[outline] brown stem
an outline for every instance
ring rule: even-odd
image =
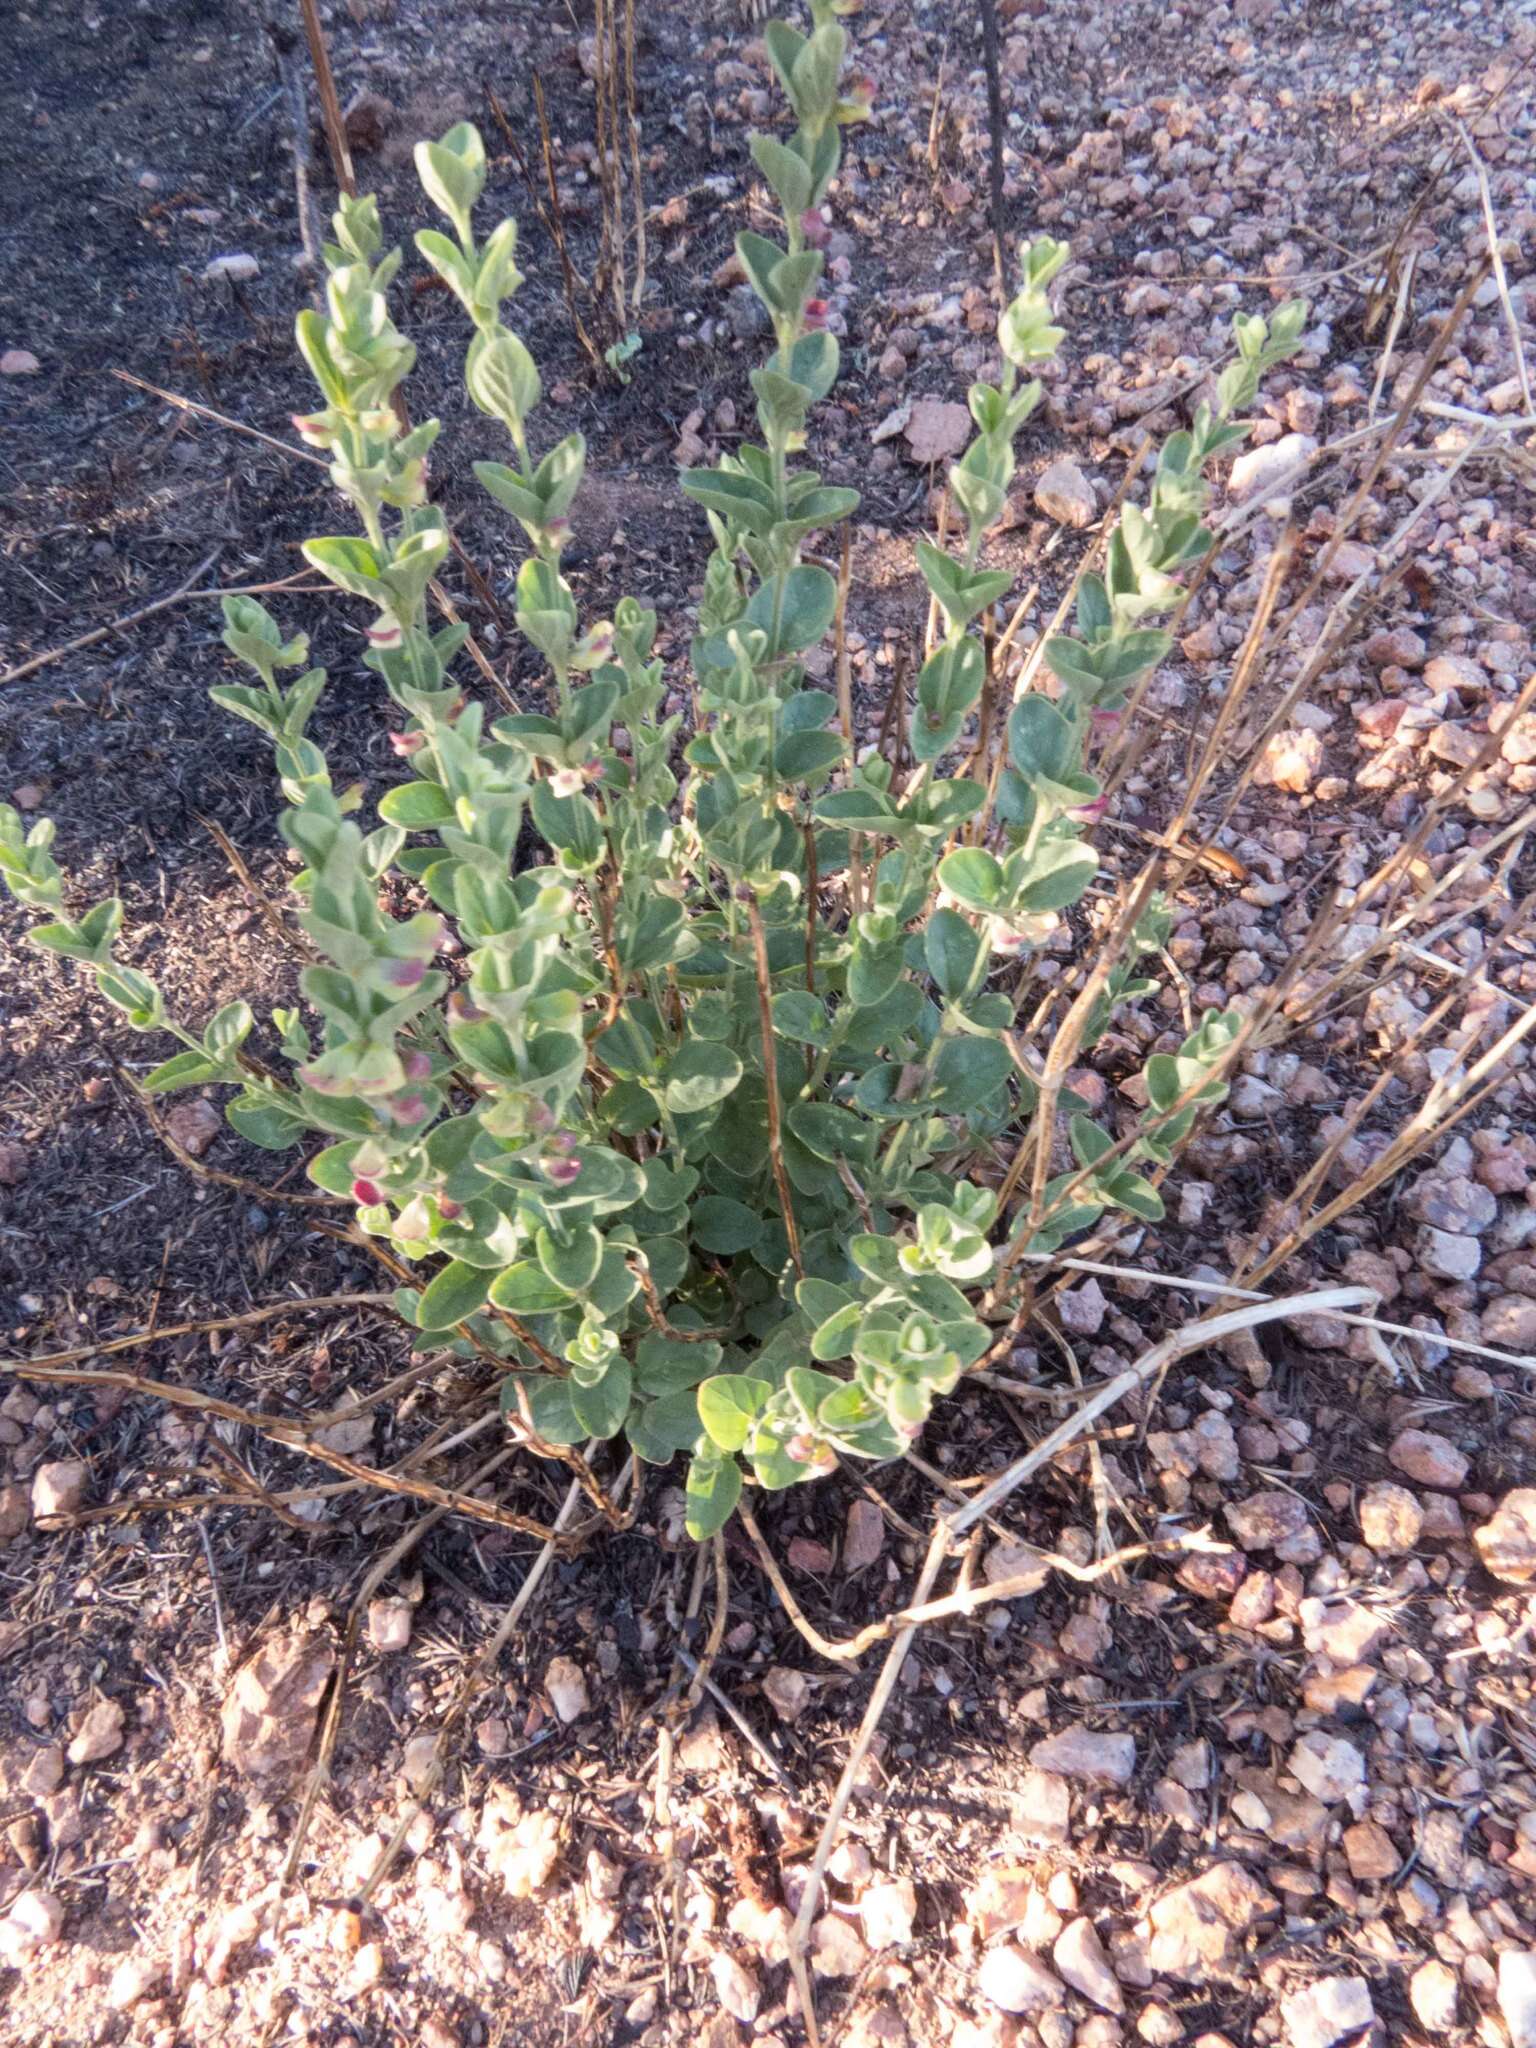
[[[355,196],[357,188],[333,73],[316,0],[300,0],[300,8],[319,93],[330,158],[339,189],[349,197]]]

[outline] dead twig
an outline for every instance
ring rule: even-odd
[[[213,566],[222,550],[216,547],[173,592],[51,650],[0,673],[0,686],[14,682],[96,644],[114,634],[123,632],[166,609],[193,596],[207,596],[221,593],[195,591],[194,587]]]

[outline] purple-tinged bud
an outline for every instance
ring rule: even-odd
[[[359,1177],[352,1182],[352,1195],[355,1202],[362,1206],[378,1206],[384,1201],[383,1193],[375,1182],[369,1179]]]
[[[566,798],[576,795],[584,788],[586,778],[584,770],[579,767],[567,767],[554,770],[548,779],[552,795],[558,798]]]
[[[567,517],[558,516],[546,523],[545,530],[547,539],[558,549],[567,544],[572,537],[573,529],[571,521]]]
[[[388,736],[391,747],[397,756],[407,758],[417,753],[427,742],[426,733],[401,733],[391,732]]]
[[[854,78],[850,83],[848,97],[867,111],[872,107],[877,91],[876,80],[867,73]]]
[[[331,1075],[321,1068],[318,1063],[299,1068],[299,1079],[315,1093],[323,1095],[337,1095],[343,1092],[343,1085]]]
[[[580,1175],[582,1170],[581,1161],[556,1155],[541,1158],[540,1164],[546,1178],[553,1184],[560,1187],[570,1186]]]
[[[391,960],[383,970],[383,979],[391,986],[407,992],[417,988],[425,977],[427,970],[425,962],[417,959]]]
[[[560,1130],[553,1133],[547,1141],[551,1150],[563,1155],[568,1155],[574,1152],[579,1142],[577,1136],[569,1130]]]
[[[1070,818],[1078,823],[1091,824],[1101,818],[1109,808],[1109,799],[1107,795],[1101,795],[1091,800],[1070,808],[1067,813]]]
[[[324,412],[311,415],[291,415],[291,423],[302,439],[311,446],[327,446],[330,439]]]
[[[827,300],[819,298],[811,298],[806,303],[804,310],[804,326],[811,331],[820,331],[826,327],[830,306]]]
[[[407,1079],[411,1081],[421,1081],[430,1077],[432,1064],[429,1054],[418,1050],[411,1050],[402,1054],[402,1065]]]
[[[456,990],[448,997],[447,1010],[451,1021],[465,1024],[483,1021],[490,1013],[482,1008],[463,990]]]
[[[398,622],[390,620],[367,629],[367,638],[373,647],[383,649],[399,648],[404,637]]]
[[[438,1204],[439,1213],[443,1221],[450,1222],[456,1220],[463,1212],[463,1205],[446,1197],[438,1197]]]
[[[830,241],[830,225],[820,209],[809,209],[802,215],[800,224],[802,236],[807,244],[814,249],[824,249]]]
[[[418,1093],[407,1093],[388,1099],[384,1106],[389,1116],[397,1122],[409,1125],[421,1122],[427,1114],[426,1100]]]

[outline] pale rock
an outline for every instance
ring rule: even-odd
[[[558,1720],[567,1726],[590,1712],[591,1701],[586,1680],[580,1666],[570,1657],[560,1656],[552,1659],[545,1672],[545,1687]]]
[[[1312,435],[1290,433],[1268,444],[1247,450],[1234,461],[1229,481],[1229,495],[1239,504],[1255,498],[1267,501],[1294,488],[1305,472],[1302,466],[1317,451],[1318,443]]]
[[[1373,1820],[1364,1820],[1344,1829],[1342,1844],[1351,1875],[1359,1882],[1380,1882],[1392,1877],[1401,1866],[1403,1859],[1385,1829]]]
[[[116,1966],[108,1983],[106,1995],[108,2005],[115,2011],[129,2010],[160,1989],[166,1976],[165,1964],[153,1955],[129,1955]]]
[[[1407,1428],[1394,1439],[1388,1450],[1389,1461],[1415,1483],[1437,1490],[1455,1492],[1464,1485],[1469,1471],[1469,1462],[1465,1455],[1446,1438],[1434,1432]]]
[[[1362,1536],[1368,1547],[1382,1555],[1395,1556],[1411,1552],[1419,1539],[1423,1524],[1423,1513],[1415,1496],[1408,1489],[1383,1480],[1372,1485],[1360,1499],[1359,1516]]]
[[[913,461],[922,464],[947,462],[963,452],[972,437],[973,423],[967,406],[954,401],[927,397],[914,400],[902,429]]]
[[[734,1902],[727,1913],[726,1924],[730,1931],[748,1944],[764,1963],[770,1966],[787,1960],[792,1923],[788,1909],[780,1904],[765,1906],[753,1899],[743,1896]]]
[[[293,1774],[309,1751],[319,1707],[334,1668],[334,1650],[322,1636],[293,1634],[274,1637],[240,1668],[222,1709],[223,1755],[244,1776],[275,1781]]]
[[[84,1502],[88,1481],[88,1469],[84,1462],[77,1460],[63,1460],[41,1464],[34,1475],[32,1486],[32,1513],[40,1520],[52,1516],[73,1514]]]
[[[1023,1925],[1034,1893],[1033,1869],[1019,1865],[997,1865],[987,1869],[965,1897],[966,1918],[978,1939],[985,1942],[1000,1934],[1011,1932]]]
[[[1315,731],[1290,728],[1273,735],[1266,745],[1258,761],[1253,778],[1256,784],[1269,785],[1295,794],[1306,794],[1311,788],[1323,766],[1324,752],[1322,740]]]
[[[1064,1778],[1050,1771],[1031,1769],[1024,1773],[1017,1791],[1010,1800],[1010,1814],[1014,1825],[1029,1839],[1040,1842],[1062,1842],[1067,1839],[1070,1819],[1070,1788]]]
[[[1136,2028],[1137,2036],[1151,2048],[1174,2048],[1185,2039],[1185,2030],[1182,2022],[1169,2007],[1154,2001],[1143,2008],[1137,2018]]]
[[[1051,2010],[1063,2005],[1066,1990],[1060,1979],[1036,1957],[1009,1943],[988,1951],[982,1960],[978,1974],[978,1986],[983,1996],[1003,2011],[1015,2014],[1032,2014]]]
[[[1020,1598],[1037,1590],[1046,1584],[1050,1576],[1050,1568],[1039,1550],[1029,1544],[999,1541],[992,1545],[983,1561],[983,1576],[988,1585],[997,1586],[1005,1582],[1019,1582],[1012,1585],[1008,1598]]]
[[[1124,2008],[1124,1997],[1094,1925],[1087,1916],[1080,1916],[1066,1925],[1053,1947],[1052,1960],[1058,1973],[1067,1984],[1107,2011],[1119,2014]]]
[[[1368,1985],[1363,1977],[1337,1976],[1322,1979],[1283,1999],[1281,2008],[1287,2048],[1332,2048],[1334,2044],[1373,2025],[1375,2016]]]
[[[1278,1489],[1260,1491],[1241,1502],[1225,1504],[1225,1515],[1238,1542],[1245,1551],[1273,1548],[1302,1534],[1308,1527],[1308,1513],[1305,1503],[1292,1493]]]
[[[0,353],[0,376],[19,376],[37,374],[41,368],[39,360],[31,351],[23,348],[12,348]]]
[[[1097,515],[1097,504],[1093,489],[1079,467],[1068,458],[1059,458],[1051,463],[1041,475],[1035,486],[1035,501],[1042,513],[1061,524],[1080,529],[1087,527]]]
[[[1536,2048],[1536,1950],[1507,1950],[1499,1954],[1497,1968],[1497,1993],[1499,2010],[1510,2033],[1512,2048]]]
[[[805,1673],[795,1669],[776,1665],[770,1668],[762,1680],[762,1690],[781,1720],[792,1724],[804,1710],[811,1696],[810,1680]]]
[[[412,1632],[413,1610],[409,1601],[396,1595],[370,1601],[368,1612],[369,1639],[374,1650],[382,1654],[398,1653],[408,1647]]]
[[[1385,1613],[1348,1598],[1329,1600],[1311,1595],[1301,1601],[1298,1612],[1305,1647],[1313,1656],[1326,1656],[1334,1666],[1353,1667],[1365,1663],[1388,1637],[1391,1627]]]
[[[1433,2034],[1445,2034],[1455,2025],[1459,1987],[1456,1973],[1444,1961],[1434,1958],[1420,1965],[1409,1981],[1408,1994],[1415,2015],[1423,2026]]]
[[[1489,1189],[1465,1175],[1441,1172],[1424,1176],[1415,1185],[1403,1206],[1417,1221],[1451,1234],[1479,1236],[1498,1220],[1497,1198]]]
[[[872,1950],[902,1946],[911,1941],[917,1906],[915,1889],[910,1879],[904,1877],[871,1885],[859,1899],[859,1912],[865,1940]]]
[[[1449,1232],[1426,1225],[1417,1232],[1414,1247],[1416,1259],[1425,1271],[1433,1277],[1459,1281],[1475,1277],[1481,1265],[1481,1248],[1476,1235]]]
[[[761,2004],[762,1990],[758,1977],[727,1951],[722,1949],[716,1951],[710,1962],[710,1972],[720,2004],[734,2019],[749,2025],[756,2019]]]
[[[545,1807],[521,1815],[508,1825],[505,1813],[488,1806],[476,1841],[486,1856],[487,1868],[501,1881],[512,1900],[536,1898],[550,1886],[559,1865],[562,1845],[560,1817]]]
[[[1118,1733],[1098,1733],[1083,1727],[1073,1727],[1035,1743],[1028,1754],[1032,1767],[1068,1780],[1104,1788],[1119,1788],[1129,1783],[1136,1768],[1136,1747],[1133,1735]]]
[[[1506,1495],[1492,1517],[1473,1532],[1473,1540],[1485,1567],[1493,1576],[1515,1584],[1526,1584],[1536,1578],[1536,1488],[1518,1488]]]
[[[1480,1336],[1485,1344],[1524,1354],[1536,1360],[1536,1297],[1518,1292],[1497,1295],[1483,1310],[1480,1319]]]
[[[31,1798],[38,1801],[46,1799],[58,1790],[64,1779],[65,1759],[63,1749],[57,1744],[48,1744],[34,1752],[27,1763],[21,1777],[21,1788]]]
[[[869,1960],[869,1951],[857,1930],[839,1914],[828,1913],[815,1922],[811,1930],[812,1966],[817,1977],[836,1979],[858,1976]]]
[[[67,1755],[70,1763],[80,1765],[101,1761],[115,1754],[123,1742],[125,1715],[123,1707],[115,1700],[100,1698],[93,1702],[80,1721],[68,1747]]]
[[[1516,411],[1523,404],[1524,393],[1520,376],[1514,375],[1491,387],[1486,394],[1486,400],[1489,410],[1497,415]]]
[[[1216,1864],[1196,1878],[1174,1888],[1151,1906],[1148,1916],[1153,1931],[1146,1957],[1153,1972],[1185,1982],[1204,1984],[1212,1972],[1229,1969],[1238,1955],[1238,1940],[1256,1921],[1278,1910],[1278,1900],[1239,1863],[1226,1861]]]
[[[1056,1306],[1063,1327],[1074,1335],[1091,1336],[1099,1332],[1108,1309],[1108,1303],[1096,1279],[1090,1278],[1081,1284],[1056,1296]]]
[[[874,1502],[857,1498],[850,1503],[847,1513],[841,1562],[845,1573],[852,1575],[877,1562],[883,1553],[885,1537],[883,1513]]]
[[[29,1492],[25,1484],[19,1481],[11,1481],[0,1485],[0,1543],[8,1542],[24,1533],[31,1519]]]
[[[17,1968],[36,1950],[56,1944],[61,1938],[65,1916],[65,1905],[55,1894],[25,1889],[15,1897],[0,1927],[0,1962]]]
[[[249,282],[260,275],[260,264],[255,257],[245,252],[231,252],[214,257],[205,267],[202,280],[209,283],[227,282],[232,283]]]
[[[1326,1805],[1337,1804],[1364,1787],[1366,1777],[1365,1760],[1361,1752],[1345,1739],[1331,1736],[1320,1730],[1313,1730],[1303,1735],[1294,1747],[1288,1762],[1288,1769],[1309,1792]]]

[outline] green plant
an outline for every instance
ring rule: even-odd
[[[326,311],[301,313],[296,336],[324,404],[296,421],[363,529],[306,543],[308,562],[371,612],[366,660],[388,693],[409,778],[387,791],[370,826],[306,730],[326,678],[254,598],[227,599],[225,645],[254,679],[210,692],[273,743],[303,928],[318,958],[301,976],[305,1007],[272,1014],[285,1072],[250,1056],[251,1009],[237,1001],[195,1035],[169,1016],[153,982],[118,959],[119,903],[67,917],[50,828],[0,809],[0,872],[21,902],[53,914],[34,942],[84,963],[133,1026],[180,1042],[146,1089],[233,1085],[227,1117],[245,1138],[279,1150],[325,1138],[307,1172],[420,1279],[398,1292],[400,1313],[431,1340],[493,1352],[508,1364],[504,1396],[553,1445],[624,1435],[643,1460],[689,1453],[689,1528],[718,1531],[750,1478],[770,1491],[815,1477],[839,1456],[894,1457],[993,1341],[1013,1257],[1054,1248],[1113,1209],[1153,1223],[1163,1211],[1153,1180],[1222,1083],[1242,1020],[1217,1011],[1145,1065],[1146,1107],[1133,1138],[1115,1141],[1072,1093],[1042,1085],[1039,1054],[1016,1037],[1017,977],[1095,881],[1093,728],[1166,653],[1180,570],[1212,544],[1202,520],[1210,461],[1245,431],[1233,418],[1300,335],[1302,306],[1235,323],[1238,356],[1193,424],[1164,445],[1147,507],[1126,506],[1100,575],[1083,580],[1075,628],[1044,649],[1055,684],[1014,704],[996,792],[950,767],[987,678],[981,622],[1011,580],[982,560],[1014,473],[1014,447],[1061,340],[1048,293],[1069,252],[1046,237],[1023,248],[1021,288],[999,322],[1003,374],[968,393],[977,434],[948,479],[964,540],[916,548],[944,630],[918,674],[906,778],[877,754],[855,755],[834,698],[808,685],[803,658],[833,627],[838,588],[805,547],[858,503],[802,461],[809,415],[838,375],[818,247],[844,126],[869,116],[869,89],[841,90],[846,41],[830,0],[813,0],[809,34],[775,20],[764,36],[795,125],[750,147],[784,214],[784,241],[745,231],[737,252],[774,328],[771,358],[751,374],[761,441],[681,479],[713,535],[690,653],[699,724],[666,714],[654,614],[630,598],[585,625],[560,565],[586,454],[578,433],[536,453],[540,374],[501,311],[519,283],[514,222],[476,237],[485,152],[467,124],[417,148],[421,184],[450,227],[415,238],[472,323],[464,376],[471,399],[506,429],[511,461],[476,464],[478,480],[527,536],[515,617],[552,678],[546,708],[491,720],[450,675],[465,629],[432,630],[426,596],[450,539],[426,486],[437,422],[406,428],[393,399],[415,356],[387,309],[396,270],[372,198],[344,201],[327,248]],[[1090,1047],[1120,1003],[1149,992],[1135,964],[1164,940],[1168,918],[1153,901],[1126,931],[1079,1044]],[[1076,1164],[1050,1178],[1022,1221],[1000,1211],[1005,1172],[1065,1110]],[[548,849],[540,866],[515,864],[526,816]],[[379,907],[390,876],[422,905],[402,918]]]

